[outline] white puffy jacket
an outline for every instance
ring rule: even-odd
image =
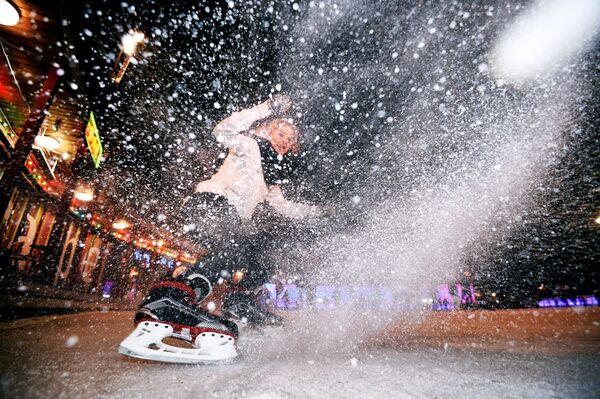
[[[243,221],[248,221],[259,203],[264,201],[268,203],[282,216],[290,218],[299,218],[316,217],[321,213],[318,206],[294,202],[284,198],[279,186],[267,187],[264,179],[259,145],[254,137],[242,133],[248,130],[253,123],[268,116],[259,106],[236,112],[216,125],[212,133],[216,140],[228,148],[228,154],[219,170],[208,180],[202,181],[196,186],[195,192],[210,192],[226,197],[231,205],[235,207]]]

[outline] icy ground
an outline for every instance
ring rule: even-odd
[[[381,333],[352,343],[341,342],[319,345],[317,335],[306,330],[295,333],[298,323],[293,322],[291,327],[244,331],[240,344],[241,358],[232,364],[207,366],[168,365],[129,359],[117,353],[117,345],[132,329],[132,312],[100,312],[45,317],[0,323],[0,354],[1,396],[9,398],[179,398],[219,397],[276,398],[337,397],[450,398],[454,397],[517,398],[600,398],[600,313],[599,309],[572,310],[549,310],[434,313],[416,316],[414,321],[388,329],[385,343],[373,338]]]

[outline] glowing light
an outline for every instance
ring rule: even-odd
[[[115,83],[120,83],[129,64],[137,48],[138,44],[144,41],[145,37],[143,33],[134,31],[130,31],[121,37],[121,51],[118,56],[115,63],[112,74],[112,78]]]
[[[129,228],[131,225],[127,221],[123,220],[119,220],[113,223],[113,228],[115,228],[117,230],[123,230]]]
[[[598,34],[600,30],[600,3],[596,0],[551,0],[534,4],[503,33],[494,48],[491,55],[493,70],[496,77],[516,83],[523,83],[558,70],[570,62],[593,43],[593,36]]]
[[[84,202],[88,202],[93,200],[94,196],[92,188],[86,187],[81,186],[76,189],[74,196],[77,200]]]
[[[233,275],[232,280],[234,284],[238,284],[244,277],[244,272],[242,271],[236,271]]]
[[[122,36],[121,41],[123,52],[128,55],[133,55],[135,52],[138,44],[142,42],[145,38],[145,36],[142,32],[131,31],[130,32]]]
[[[16,25],[19,21],[20,17],[18,9],[14,5],[9,2],[5,0],[0,0],[0,24],[8,26],[12,26]]]
[[[66,161],[67,160],[70,158],[70,154],[65,152],[66,153],[63,153],[61,157],[62,157],[62,159]]]
[[[595,223],[600,224],[600,216],[599,216],[595,219]]]
[[[47,136],[36,136],[34,144],[35,146],[53,151],[59,148],[60,144],[59,140],[53,137]]]
[[[538,302],[538,306],[541,308],[554,307],[571,307],[594,306],[598,306],[598,300],[592,294],[587,296],[571,299],[567,298],[566,301],[560,298],[550,298],[544,299]]]

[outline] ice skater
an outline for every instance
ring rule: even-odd
[[[267,219],[277,216],[293,221],[319,218],[324,213],[319,206],[289,200],[283,195],[280,185],[287,180],[285,176],[295,170],[285,157],[299,150],[299,132],[296,126],[282,117],[292,104],[287,96],[275,96],[273,99],[233,114],[219,123],[213,130],[213,137],[228,149],[228,154],[218,171],[209,179],[198,183],[192,196],[184,201],[185,229],[191,239],[210,250],[199,266],[151,287],[135,317],[136,329],[121,345],[119,351],[125,355],[160,361],[184,363],[198,363],[232,359],[236,356],[237,327],[234,323],[201,309],[200,302],[209,300],[213,285],[222,275],[244,268],[254,277],[253,282],[257,286],[261,281],[257,275],[267,267],[256,258],[274,243],[274,232],[264,222],[266,208]],[[250,314],[248,296],[231,296],[231,306]],[[183,339],[191,344],[193,348],[183,349],[161,343],[164,337]],[[239,297],[245,301],[234,301]]]
[[[249,232],[256,223],[255,213],[259,205],[267,205],[282,217],[290,219],[300,219],[315,218],[323,214],[318,206],[292,201],[284,197],[280,185],[285,179],[277,179],[278,175],[290,172],[286,160],[290,153],[296,154],[299,149],[299,132],[296,126],[283,117],[291,105],[289,98],[283,95],[279,95],[270,100],[233,114],[216,125],[212,133],[216,140],[228,149],[228,154],[218,171],[209,179],[198,183],[192,196],[186,200],[184,204],[188,222],[186,229],[193,240],[207,247],[212,248]]]
[[[320,206],[290,200],[283,195],[281,184],[285,185],[298,172],[299,130],[285,115],[292,105],[290,99],[284,95],[276,95],[270,100],[234,113],[216,125],[212,133],[215,139],[228,149],[228,154],[219,169],[210,179],[201,181],[195,187],[193,195],[185,202],[184,211],[187,218],[188,237],[209,249],[210,253],[201,260],[201,268],[196,268],[194,272],[204,273],[214,282],[242,268],[247,270],[244,284],[252,290],[266,280],[270,265],[264,259],[266,252],[276,246],[281,239],[281,231],[301,221],[314,221],[325,214]],[[223,302],[215,297],[215,301],[219,306]]]

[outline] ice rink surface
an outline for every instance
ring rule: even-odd
[[[355,334],[365,327],[355,320],[350,324],[330,322],[336,317],[323,310],[316,316],[295,313],[287,326],[260,330],[244,329],[240,341],[240,358],[231,364],[209,365],[171,365],[130,359],[116,353],[119,342],[132,331],[132,312],[96,312],[44,317],[0,323],[1,393],[4,398],[237,398],[372,398],[595,398],[600,397],[600,313],[599,309],[561,310],[541,310],[444,312],[404,315],[400,320],[364,334]],[[316,320],[322,325],[322,319],[330,319],[321,329],[308,320]],[[333,330],[342,331],[332,335]]]

